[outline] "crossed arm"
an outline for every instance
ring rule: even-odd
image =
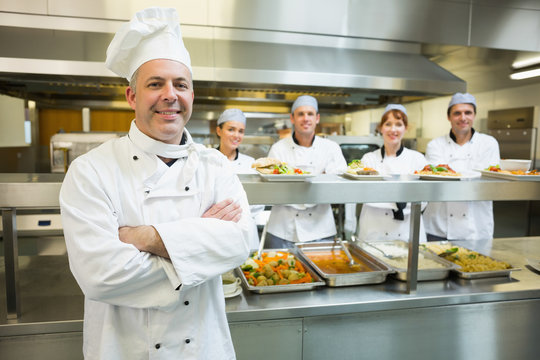
[[[165,258],[169,258],[169,255],[159,234],[153,226],[149,225],[143,225],[139,226],[125,226],[119,228],[119,237],[122,242],[134,245],[138,250],[150,253]],[[240,205],[231,199],[226,199],[210,207],[202,216],[202,218],[214,218],[227,221],[239,222],[242,214],[242,210]]]

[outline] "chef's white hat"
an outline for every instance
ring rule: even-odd
[[[459,93],[454,94],[451,99],[448,106],[448,111],[449,111],[451,107],[457,104],[472,104],[476,112],[476,101],[474,96],[468,93],[461,93],[457,92]]]
[[[218,125],[228,121],[236,121],[241,123],[246,124],[246,118],[243,112],[239,109],[227,109],[222,113],[218,119],[217,124]]]
[[[123,25],[115,35],[107,50],[106,66],[120,76],[130,81],[133,74],[142,64],[155,59],[167,59],[177,61],[183,64],[192,72],[190,56],[183,43],[178,14],[174,8],[151,7],[136,13],[130,22]]]
[[[294,102],[291,109],[291,113],[295,113],[294,112],[298,107],[305,106],[310,106],[314,108],[315,108],[316,112],[318,112],[318,104],[317,100],[313,97],[308,95],[302,95],[297,98]]]
[[[403,105],[399,104],[388,104],[386,107],[383,115],[387,113],[388,111],[393,110],[399,110],[405,114],[406,116],[407,114],[406,108]]]

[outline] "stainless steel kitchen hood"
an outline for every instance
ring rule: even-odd
[[[184,39],[191,54],[198,99],[207,104],[225,102],[231,99],[261,103],[288,103],[299,93],[312,93],[320,98],[323,106],[345,108],[379,104],[387,102],[389,98],[410,96],[415,97],[438,96],[466,90],[465,82],[418,53],[370,50],[257,41],[246,41],[196,37]],[[0,63],[0,92],[6,94],[39,101],[84,100],[123,100],[125,80],[118,78],[104,66],[104,58],[111,34],[71,31],[32,29],[13,29],[12,36],[3,38],[7,41]],[[25,47],[16,45],[26,43],[27,38],[32,38],[34,43],[44,42],[48,46]],[[1,27],[2,34],[10,33],[10,27]]]

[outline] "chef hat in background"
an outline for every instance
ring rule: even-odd
[[[246,126],[246,117],[243,112],[239,109],[226,109],[220,116],[217,121],[217,125],[219,125],[228,121],[236,121],[242,123]]]
[[[407,113],[406,109],[403,105],[399,104],[388,104],[386,107],[384,112],[383,115],[387,113],[388,111],[393,110],[399,110],[402,112],[406,115],[407,115]]]
[[[155,59],[165,59],[177,61],[183,64],[192,72],[190,56],[184,45],[177,12],[174,8],[167,8],[151,7],[136,13],[130,22],[123,25],[115,35],[107,50],[106,66],[118,75],[130,81],[133,74],[142,64]]]
[[[308,95],[302,95],[297,98],[294,102],[291,109],[291,113],[295,113],[294,112],[298,107],[305,106],[310,106],[314,108],[315,108],[316,112],[318,112],[318,104],[317,100],[313,97]]]
[[[476,113],[476,100],[474,96],[468,93],[457,93],[452,96],[452,97],[449,103],[448,108],[448,113],[450,112],[450,108],[455,105],[458,104],[472,104]]]

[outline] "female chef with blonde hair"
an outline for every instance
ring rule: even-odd
[[[234,108],[225,110],[219,117],[217,122],[216,133],[220,140],[218,150],[228,158],[232,162],[233,170],[237,174],[244,174],[255,173],[255,171],[251,166],[255,160],[253,157],[240,153],[238,149],[245,135],[246,121],[245,114],[239,109]],[[250,249],[257,249],[259,244],[259,238],[256,224],[250,232],[250,242],[249,240]],[[254,225],[257,216],[261,215],[264,209],[264,205],[250,205],[251,215],[254,220]]]
[[[386,108],[378,127],[385,144],[379,149],[366,154],[360,160],[365,167],[375,168],[381,175],[395,175],[412,174],[416,170],[422,169],[427,163],[424,155],[419,152],[405,148],[402,143],[402,139],[408,127],[408,119],[405,107],[399,104],[389,104]],[[401,240],[408,241],[409,237],[410,217],[410,204],[404,203],[367,203],[363,205],[359,220],[358,239],[367,241]],[[427,241],[422,219],[420,225],[420,242]]]

